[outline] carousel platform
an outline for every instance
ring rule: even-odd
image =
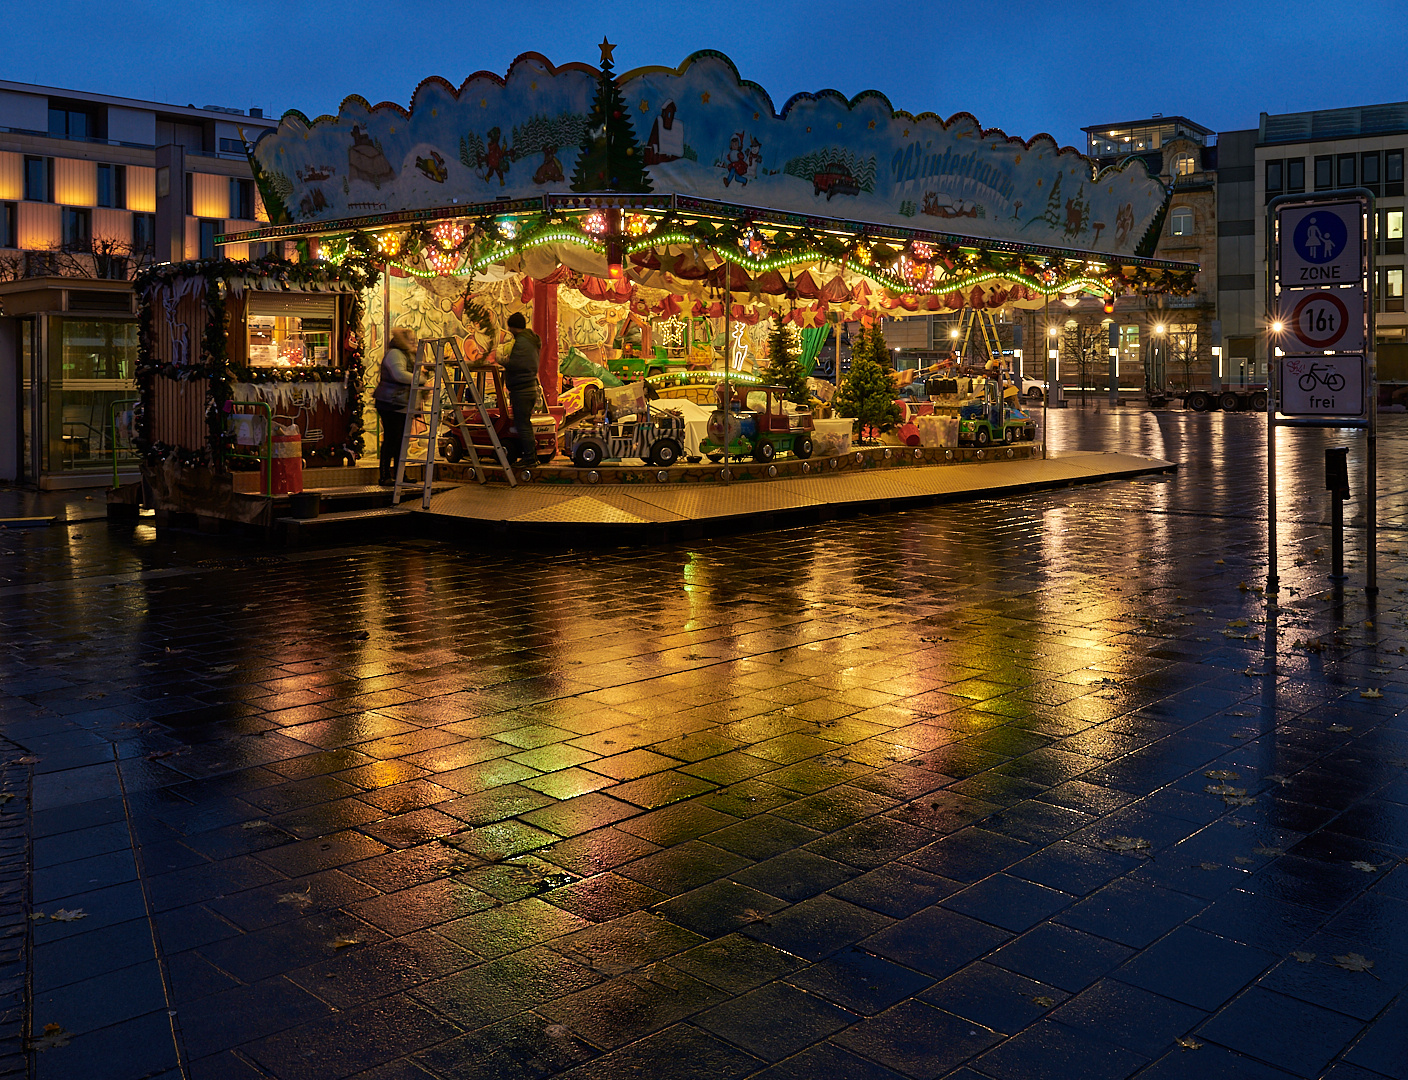
[[[1177,463],[1116,453],[1071,453],[1042,460],[1037,447],[991,447],[979,459],[976,450],[922,450],[894,447],[854,451],[841,458],[774,462],[772,467],[750,463],[684,465],[665,470],[642,466],[587,470],[551,465],[517,473],[518,486],[511,489],[490,469],[488,485],[469,481],[432,497],[425,508],[417,491],[396,510],[412,509],[408,527],[448,538],[479,539],[488,535],[574,542],[631,537],[659,542],[696,537],[710,533],[780,527],[936,503],[994,497],[1031,490],[1097,482],[1177,469]],[[437,481],[450,479],[453,469],[437,469]]]

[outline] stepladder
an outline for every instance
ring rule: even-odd
[[[497,366],[467,361],[454,337],[421,339],[411,369],[412,380],[406,404],[406,420],[399,451],[392,504],[400,504],[407,463],[423,465],[422,507],[428,509],[430,504],[442,422],[455,425],[467,453],[475,479],[482,484],[488,481],[465,416],[468,410],[476,411],[491,450],[512,488],[517,484],[508,456],[499,438],[476,376],[481,371],[497,370]],[[424,437],[426,447],[424,457],[413,462],[407,461],[412,441]],[[418,423],[423,426],[423,434],[416,434]]]

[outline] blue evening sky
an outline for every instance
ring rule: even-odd
[[[848,95],[875,88],[906,112],[973,113],[983,125],[1027,137],[1046,130],[1063,143],[1083,146],[1081,126],[1178,113],[1219,131],[1256,126],[1259,114],[1408,100],[1408,81],[1403,77],[1408,28],[1405,0],[1311,3],[1304,0],[1213,0],[963,4],[822,0],[559,3],[326,0],[10,0],[2,6],[7,47],[0,78],[175,103],[325,113],[350,94],[406,105],[419,80],[437,74],[457,85],[477,69],[503,73],[516,54],[538,51],[554,62],[597,62],[603,33],[617,44],[616,70],[649,64],[675,65],[695,49],[721,50],[780,104],[797,91],[834,88]]]

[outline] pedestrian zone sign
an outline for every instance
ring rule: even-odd
[[[1357,201],[1306,207],[1287,208],[1280,211],[1279,282],[1282,289],[1322,288],[1328,285],[1357,285],[1361,283],[1362,261],[1361,226],[1362,205]]]
[[[1281,357],[1279,383],[1281,398],[1280,413],[1289,416],[1363,416],[1365,404],[1364,381],[1364,356],[1360,354],[1334,354],[1336,355],[1287,356]]]

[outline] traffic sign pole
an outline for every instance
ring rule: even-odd
[[[1267,205],[1267,401],[1268,551],[1267,594],[1278,592],[1277,427],[1361,427],[1366,430],[1365,505],[1367,563],[1365,593],[1377,595],[1377,406],[1376,319],[1372,301],[1374,195],[1363,188],[1275,198]],[[1271,331],[1270,320],[1282,323],[1281,336]],[[1358,402],[1356,408],[1344,405],[1346,393]],[[1297,355],[1286,356],[1278,341]]]

